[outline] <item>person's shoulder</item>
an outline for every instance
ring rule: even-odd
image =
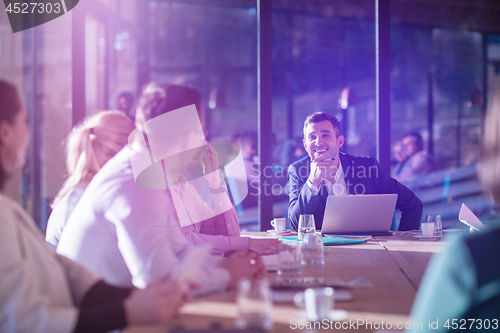
[[[35,228],[35,223],[30,215],[24,210],[20,204],[11,198],[5,195],[0,194],[0,236],[5,236],[10,232],[6,232],[6,230],[12,231],[17,223],[21,223],[26,225],[30,228]]]
[[[409,158],[409,161],[415,163],[419,163],[427,161],[430,161],[434,159],[432,155],[427,151],[426,150],[423,150],[419,151]]]
[[[14,210],[12,206],[11,199],[4,195],[0,194],[0,223],[4,224],[6,222],[4,221],[9,221],[13,219],[14,215]]]
[[[465,247],[467,249],[474,266],[477,277],[477,284],[480,286],[484,286],[493,281],[498,281],[500,278],[500,256],[496,255],[500,252],[500,229],[495,229],[491,230],[478,232],[465,236],[462,240]]]
[[[342,163],[347,163],[347,165],[353,164],[358,165],[377,165],[378,161],[374,157],[368,156],[356,156],[344,153],[340,153],[339,155]]]
[[[496,247],[500,252],[500,228],[492,229],[492,230],[477,232],[465,236],[463,240],[469,248],[476,248],[485,249],[489,247]]]
[[[126,145],[122,150],[104,164],[104,165],[93,178],[89,184],[86,191],[81,192],[85,192],[82,197],[88,193],[93,193],[92,196],[97,197],[109,194],[113,195],[113,192],[118,190],[124,186],[124,184],[131,183],[135,184],[135,182],[131,160],[135,157],[134,152]]]
[[[22,210],[22,207],[15,201],[6,195],[0,194],[0,217],[4,218],[8,216],[9,217],[13,216],[14,215],[16,210]]]
[[[309,156],[306,156],[301,159],[291,164],[290,163],[289,170],[296,169],[309,164],[310,160]]]

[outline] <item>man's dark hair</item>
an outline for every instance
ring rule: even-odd
[[[136,127],[143,130],[143,124],[149,120],[154,118],[160,115],[180,108],[194,104],[196,108],[201,121],[202,119],[201,108],[202,98],[201,94],[198,90],[189,87],[164,83],[150,83],[144,88],[140,97],[139,98],[136,113]]]
[[[324,112],[315,112],[306,117],[304,124],[303,130],[304,136],[305,139],[305,131],[307,126],[311,123],[318,123],[326,120],[330,122],[334,128],[337,139],[341,134],[341,129],[340,124],[336,117],[335,117]]]
[[[415,143],[420,150],[423,149],[423,140],[421,134],[417,132],[413,132],[406,134],[403,138],[403,139],[409,137],[410,137],[414,138],[415,142]]]

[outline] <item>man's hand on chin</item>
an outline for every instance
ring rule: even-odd
[[[323,179],[334,179],[336,172],[338,163],[335,163],[335,159],[325,159],[323,156],[312,159],[311,162],[310,174],[307,180],[316,187],[319,187]]]

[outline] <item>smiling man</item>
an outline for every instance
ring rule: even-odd
[[[381,169],[376,159],[369,157],[357,157],[339,152],[340,148],[344,145],[345,139],[341,133],[340,124],[336,118],[324,112],[316,112],[308,116],[304,123],[304,147],[308,153],[306,157],[290,165],[288,170],[290,181],[288,216],[292,227],[297,231],[299,216],[303,214],[314,214],[316,229],[321,230],[326,202],[328,195],[339,195],[386,194],[393,193],[398,194],[396,209],[400,209],[402,213],[399,230],[408,230],[419,229],[423,206],[421,201],[407,188],[392,178]]]

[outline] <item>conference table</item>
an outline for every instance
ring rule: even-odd
[[[331,323],[332,327],[343,331],[370,332],[390,328],[391,332],[403,331],[403,325],[411,325],[408,317],[419,285],[431,256],[440,250],[446,244],[442,241],[426,241],[415,238],[418,232],[396,232],[389,236],[374,236],[365,243],[346,245],[325,246],[325,266],[303,266],[302,276],[319,278],[324,277],[337,282],[341,285],[348,285],[353,300],[335,303],[335,309],[347,310],[348,316],[342,321]],[[237,314],[236,293],[233,291],[196,298],[182,307],[178,316],[166,327],[140,327],[127,329],[127,333],[146,332],[162,332],[214,328],[227,329],[234,328],[234,322]],[[273,327],[270,332],[287,332],[307,326],[305,319],[300,319],[300,309],[291,302],[287,303],[275,303],[273,307]],[[241,236],[256,237],[274,237],[267,232],[245,232]],[[276,277],[276,272],[268,272],[269,279]],[[313,328],[307,332],[324,331],[319,327]]]

